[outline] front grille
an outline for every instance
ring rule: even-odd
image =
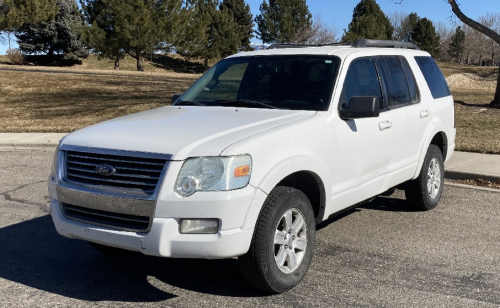
[[[60,203],[64,214],[67,218],[79,221],[123,230],[141,232],[147,232],[150,224],[150,218],[145,216],[139,216],[116,213],[92,209],[77,206],[64,203]]]
[[[115,152],[111,154],[105,153],[79,152],[81,151],[66,150],[65,177],[66,181],[86,186],[116,188],[124,190],[141,191],[147,195],[153,195],[158,185],[168,159],[154,157],[149,157],[142,153],[137,156],[132,156],[133,152]],[[110,175],[105,175],[98,173],[97,168],[104,165],[115,172]]]

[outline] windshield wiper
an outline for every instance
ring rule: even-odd
[[[181,102],[177,102],[173,105],[176,106],[193,106],[191,105],[200,106],[206,106],[205,104],[197,102],[191,101],[179,101]]]
[[[248,105],[259,106],[270,109],[280,109],[276,107],[268,104],[255,101],[251,100],[241,99],[235,99],[233,100],[225,100],[217,101],[214,103],[219,104],[232,104],[237,105],[234,107],[238,107],[241,105]]]

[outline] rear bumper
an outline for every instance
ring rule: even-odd
[[[81,239],[109,246],[140,252],[146,255],[158,256],[162,257],[218,259],[239,256],[247,252],[253,233],[254,228],[243,230],[239,228],[231,230],[220,231],[216,234],[180,234],[178,221],[173,218],[154,218],[150,231],[146,233],[140,233],[115,230],[83,223],[67,219],[62,213],[57,200],[52,198],[50,206],[52,219],[58,233],[69,238]]]

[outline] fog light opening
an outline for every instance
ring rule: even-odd
[[[180,221],[179,232],[182,234],[216,234],[219,229],[219,219],[181,219]]]

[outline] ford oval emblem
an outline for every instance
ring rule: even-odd
[[[108,164],[103,163],[103,164],[98,165],[95,169],[98,174],[105,176],[110,176],[116,173],[116,169],[112,166]]]

